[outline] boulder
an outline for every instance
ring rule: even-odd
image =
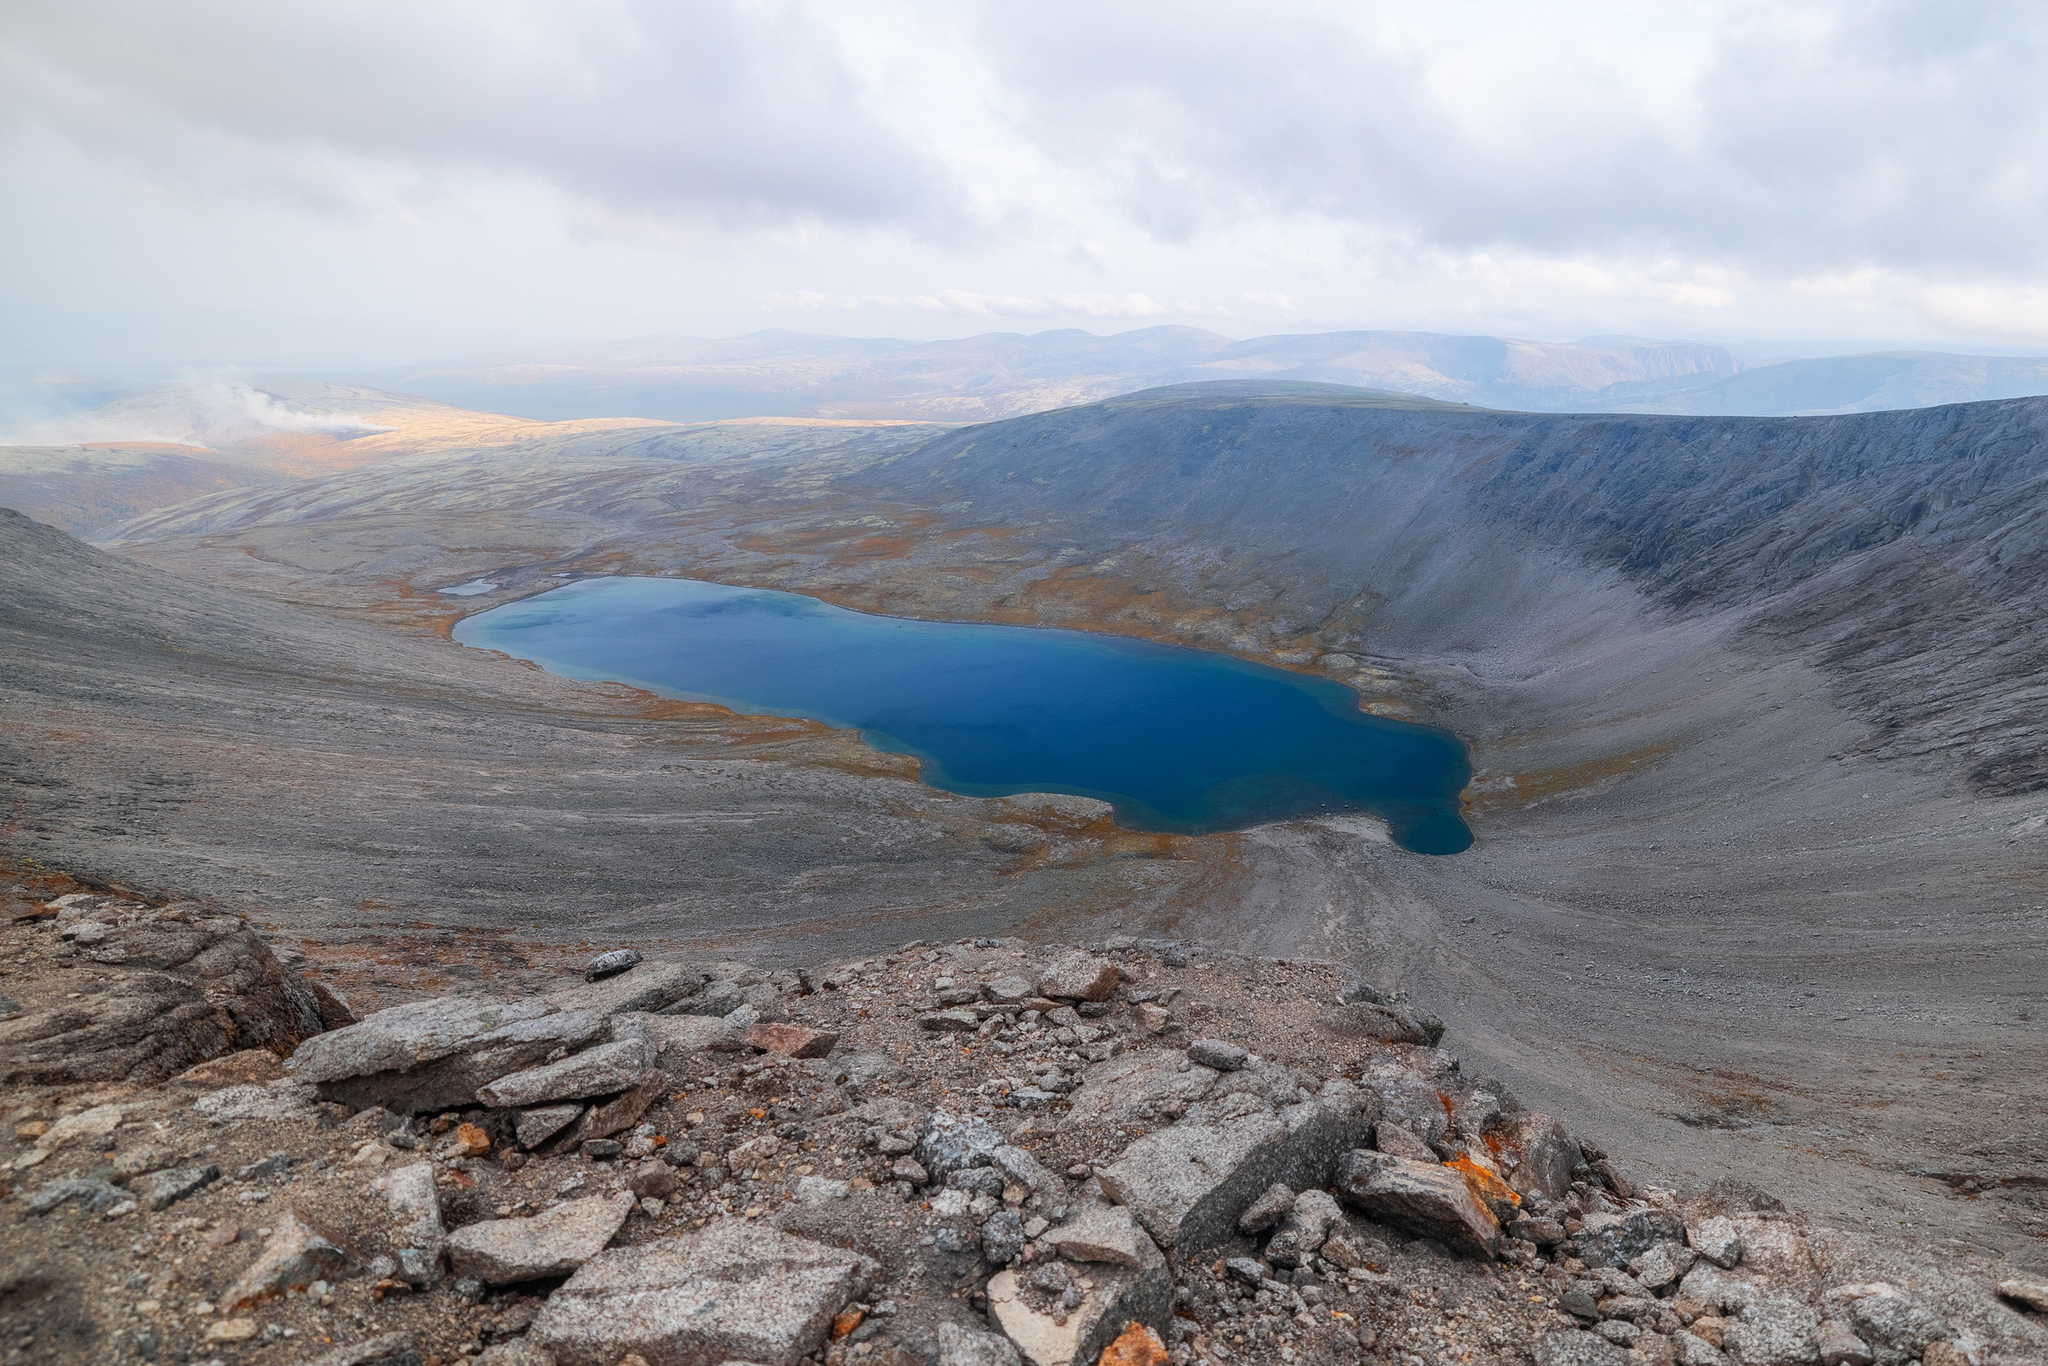
[[[197,1090],[208,1090],[230,1085],[262,1085],[285,1079],[286,1073],[281,1059],[269,1049],[243,1050],[198,1064],[173,1078],[173,1084]]]
[[[2048,1314],[2048,1281],[2031,1279],[2009,1279],[1998,1283],[1996,1293],[2009,1301],[2040,1314]]]
[[[241,919],[176,906],[150,911],[110,929],[102,944],[88,951],[96,968],[88,985],[60,973],[18,975],[8,989],[16,1016],[0,1022],[0,1085],[11,1088],[117,1082],[154,1086],[212,1058],[252,1049],[289,1050],[327,1029],[319,995],[302,977],[283,969],[268,947]],[[82,984],[92,988],[73,999]]]
[[[650,1062],[648,1046],[639,1040],[630,1040],[597,1046],[554,1063],[507,1074],[479,1088],[475,1094],[477,1102],[493,1108],[527,1107],[552,1102],[613,1094],[637,1087]]]
[[[865,1290],[879,1268],[864,1256],[737,1219],[725,1219],[696,1234],[604,1252],[591,1259],[548,1299],[531,1327],[529,1337],[554,1355],[560,1366],[613,1366],[626,1354],[638,1355],[653,1366],[713,1366],[730,1361],[792,1366],[822,1346],[837,1314]]]
[[[1115,989],[1119,980],[1115,964],[1106,959],[1077,951],[1063,954],[1041,971],[1038,984],[1040,994],[1052,1000],[1106,1001]]]
[[[1372,1115],[1366,1098],[1346,1087],[1273,1111],[1263,1107],[1238,1114],[1226,1109],[1190,1114],[1178,1124],[1140,1137],[1113,1163],[1098,1169],[1099,1182],[1112,1199],[1127,1206],[1160,1247],[1184,1259],[1234,1236],[1237,1218],[1259,1194],[1278,1181],[1298,1190],[1326,1185],[1339,1156],[1357,1145],[1370,1130]],[[1230,1100],[1248,1103],[1250,1096],[1238,1095]]]
[[[458,1229],[448,1239],[446,1247],[450,1268],[457,1277],[473,1277],[491,1286],[569,1274],[599,1253],[617,1233],[634,1206],[634,1197],[622,1192],[615,1195],[568,1201],[528,1218],[488,1220]]]
[[[272,1234],[253,1261],[219,1298],[220,1308],[231,1312],[291,1289],[302,1288],[317,1280],[338,1280],[361,1273],[360,1261],[341,1239],[323,1230],[296,1210],[287,1208],[274,1226]]]
[[[1846,1318],[1857,1334],[1871,1346],[1878,1366],[1893,1366],[1919,1358],[1931,1344],[1955,1337],[1954,1327],[1921,1300],[1884,1284],[1873,1293],[1858,1297],[1848,1304]]]
[[[1681,1217],[1672,1211],[1651,1207],[1622,1212],[1590,1215],[1584,1221],[1584,1227],[1577,1237],[1580,1257],[1588,1266],[1626,1268],[1632,1260],[1661,1243],[1673,1242],[1683,1245],[1687,1236]]]
[[[1374,1143],[1378,1151],[1413,1161],[1434,1162],[1438,1160],[1434,1150],[1405,1125],[1383,1122],[1375,1128]]]
[[[688,1053],[700,1051],[737,1052],[748,1047],[741,1031],[728,1025],[718,1016],[687,1014],[676,1015],[630,1014],[614,1018],[614,1032],[626,1027],[642,1033],[658,1054]]]
[[[1344,1199],[1372,1218],[1436,1240],[1453,1250],[1476,1257],[1491,1258],[1499,1253],[1502,1233],[1495,1219],[1473,1195],[1461,1174],[1450,1168],[1373,1151],[1357,1150],[1347,1153],[1339,1163],[1336,1185]]]
[[[593,983],[621,974],[638,965],[644,960],[638,951],[628,948],[620,948],[596,955],[586,966],[584,973],[586,981]]]
[[[602,1038],[608,1027],[607,1017],[593,1011],[560,1012],[539,1001],[501,1002],[463,998],[440,998],[381,1011],[349,1028],[321,1036],[317,1047],[302,1047],[287,1064],[296,1079],[318,1083],[320,1096],[359,1108],[381,1107],[403,1115],[472,1104],[478,1087],[537,1063],[560,1050],[574,1050]]]
[[[1845,1323],[1834,1319],[1823,1319],[1814,1332],[1820,1366],[1871,1366],[1875,1359],[1870,1346]]]

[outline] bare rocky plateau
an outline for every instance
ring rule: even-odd
[[[585,432],[220,494],[136,519],[95,550],[18,517],[0,516],[0,683],[11,863],[25,880],[62,868],[89,889],[243,915],[363,1011],[457,988],[511,990],[620,942],[656,957],[734,955],[770,971],[1011,935],[1032,946],[1171,938],[1202,960],[1313,962],[1440,1014],[1462,1065],[1619,1156],[1633,1186],[1670,1190],[1683,1223],[1731,1179],[1779,1198],[1803,1228],[1917,1259],[1996,1258],[2012,1276],[2043,1267],[2045,796],[2039,718],[2043,400],[1798,421],[1502,414],[1307,385],[1270,392],[1202,385],[968,429],[791,429],[755,448],[692,431]],[[1405,854],[1371,820],[1308,821],[1195,840],[1129,834],[1081,800],[952,798],[849,736],[560,679],[446,642],[447,622],[575,575],[661,572],[798,590],[871,611],[1136,632],[1324,673],[1357,687],[1369,707],[1453,728],[1474,748],[1473,852],[1447,860]],[[454,599],[437,590],[481,578],[492,591]]]

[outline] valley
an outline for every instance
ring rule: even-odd
[[[412,933],[451,943],[507,925],[538,941],[737,946],[791,963],[925,935],[1164,933],[1245,953],[1333,960],[1451,1020],[1466,1068],[1588,1122],[1683,1183],[1740,1177],[1868,1230],[1910,1227],[2027,1256],[2041,1234],[2042,793],[2036,715],[2043,401],[1802,420],[1510,415],[1322,385],[1175,388],[976,428],[767,423],[568,433],[206,496],[109,531],[113,559],[11,521],[7,691],[23,846],[48,864],[221,897],[323,946]],[[1133,834],[1078,799],[962,799],[917,784],[902,763],[842,734],[554,678],[447,642],[451,621],[583,574],[673,575],[793,591],[889,616],[1082,627],[1219,650],[1344,682],[1379,713],[1447,727],[1473,747],[1472,851],[1446,860],[1406,854],[1369,818],[1300,821],[1199,838]]]

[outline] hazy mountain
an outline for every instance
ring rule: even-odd
[[[663,337],[501,356],[367,377],[381,384],[461,406],[546,419],[628,415],[682,421],[742,416],[804,416],[972,422],[1070,406],[1164,384],[1224,379],[1323,382],[1402,392],[1478,406],[1521,411],[1616,411],[1783,415],[1902,408],[2048,393],[2048,361],[1913,353],[1818,358],[1753,366],[1721,346],[1604,336],[1573,343],[1407,332],[1331,332],[1235,340],[1190,327],[1157,327],[1103,337],[1072,329],[1030,335],[999,333],[941,342],[835,338],[774,330],[721,340]]]

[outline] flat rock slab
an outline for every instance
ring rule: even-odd
[[[1453,1250],[1489,1260],[1498,1254],[1502,1232],[1490,1212],[1475,1198],[1463,1176],[1455,1169],[1380,1152],[1352,1151],[1339,1162],[1336,1185],[1344,1199],[1374,1219],[1438,1240]]]
[[[674,962],[644,962],[626,972],[546,997],[549,1004],[562,1011],[596,1011],[607,1016],[623,1013],[657,1011],[697,994],[705,985],[706,975],[691,965]]]
[[[638,1086],[649,1062],[647,1044],[635,1039],[598,1046],[552,1064],[512,1073],[477,1089],[476,1098],[480,1103],[495,1108],[527,1107],[558,1101],[612,1094]]]
[[[1163,1255],[1147,1240],[1140,1251],[1142,1265],[1133,1269],[1100,1265],[1089,1269],[1094,1283],[1077,1307],[1069,1310],[1048,1301],[1042,1292],[1034,1292],[1017,1270],[1002,1270],[987,1285],[990,1318],[1006,1334],[1028,1366],[1077,1366],[1095,1363],[1107,1347],[1134,1322],[1163,1329],[1170,1318],[1173,1290],[1170,1271]]]
[[[793,1366],[822,1345],[838,1312],[866,1289],[879,1268],[865,1256],[736,1219],[724,1219],[697,1234],[600,1253],[574,1274],[545,1304],[528,1336],[555,1356],[558,1366],[612,1366],[627,1354],[639,1355],[650,1366],[715,1366],[728,1361],[746,1361],[765,1366]]]
[[[450,1268],[457,1277],[472,1276],[494,1286],[570,1274],[601,1252],[623,1225],[635,1202],[629,1193],[566,1202],[528,1218],[492,1220],[469,1225],[450,1234],[446,1245]]]
[[[506,1025],[550,1014],[555,1008],[541,1001],[504,1002],[473,998],[439,998],[396,1006],[373,1014],[353,1026],[315,1036],[300,1045],[288,1063],[296,1080],[318,1084],[383,1072],[409,1070],[454,1054],[466,1043]]]
[[[1082,1210],[1057,1227],[1043,1234],[1040,1241],[1053,1247],[1071,1261],[1108,1263],[1135,1268],[1147,1264],[1159,1254],[1149,1238],[1127,1208],[1094,1206]]]

